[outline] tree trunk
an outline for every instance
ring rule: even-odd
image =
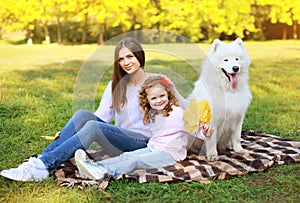
[[[45,37],[45,41],[47,45],[51,43],[50,41],[50,37],[48,28],[47,21],[46,21],[43,26],[44,27]]]
[[[297,30],[297,22],[295,19],[293,22],[293,39],[298,39]]]
[[[29,27],[28,25],[27,27],[27,45],[32,45],[33,44],[32,37],[32,32]]]
[[[62,41],[61,34],[61,25],[59,16],[56,17],[57,21],[57,40],[60,45]]]
[[[99,34],[97,42],[98,45],[102,45],[104,43],[104,39],[103,30],[104,25],[105,24],[101,23],[99,25]]]
[[[285,40],[287,39],[287,27],[284,23],[283,28],[283,32],[282,39]]]
[[[81,44],[84,44],[86,41],[87,36],[88,22],[88,13],[86,13],[85,16],[84,20],[83,31],[82,35]]]

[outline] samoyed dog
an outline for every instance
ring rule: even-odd
[[[190,151],[198,154],[205,154],[209,161],[214,161],[218,160],[218,151],[231,150],[244,153],[248,152],[241,147],[241,135],[243,120],[248,107],[250,105],[252,98],[248,83],[248,71],[251,61],[247,52],[241,39],[237,38],[236,40],[230,43],[221,42],[219,39],[215,39],[212,44],[205,60],[202,66],[200,78],[195,82],[195,86],[191,94],[189,95],[188,100],[195,99],[199,101],[206,99],[209,103],[211,108],[212,120],[209,124],[214,128],[214,132],[210,140],[204,141],[194,138],[191,143]]]

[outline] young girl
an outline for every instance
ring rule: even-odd
[[[112,80],[108,84],[104,92],[99,106],[95,113],[84,110],[78,110],[62,129],[58,138],[48,145],[38,158],[32,157],[17,168],[1,171],[1,175],[7,178],[18,181],[39,181],[48,177],[50,171],[56,168],[61,164],[73,156],[76,150],[81,149],[87,149],[93,141],[97,142],[109,155],[115,156],[127,151],[131,151],[146,147],[149,139],[152,135],[149,124],[144,125],[142,117],[143,115],[139,108],[139,90],[144,82],[151,74],[144,71],[145,63],[145,54],[143,49],[138,41],[130,37],[126,37],[119,42],[115,48],[114,59],[114,64]],[[109,124],[115,117],[115,125]]]
[[[187,154],[187,133],[184,128],[183,119],[183,109],[179,107],[178,100],[175,93],[176,91],[174,85],[163,76],[157,75],[148,78],[143,85],[140,94],[139,102],[144,114],[143,121],[145,125],[151,124],[150,130],[153,135],[149,140],[147,147],[130,152],[126,152],[119,156],[98,162],[91,162],[83,150],[77,150],[75,154],[75,159],[80,173],[82,177],[92,179],[101,179],[107,174],[112,176],[127,173],[137,169],[157,168],[175,164],[178,161],[185,159]],[[209,125],[203,125],[196,136],[205,139],[209,139],[212,134],[213,130]]]

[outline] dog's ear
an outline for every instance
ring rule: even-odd
[[[244,46],[243,42],[241,38],[238,38],[233,42],[244,48]]]
[[[216,52],[218,47],[220,46],[222,42],[218,39],[215,39],[212,44],[210,48],[210,53]]]

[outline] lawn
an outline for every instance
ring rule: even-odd
[[[51,142],[41,136],[52,136],[63,127],[76,109],[82,108],[94,111],[101,98],[102,93],[111,75],[111,65],[113,53],[113,46],[107,46],[97,47],[96,45],[66,46],[52,45],[48,46],[38,45],[31,46],[0,43],[0,148],[0,170],[15,167],[25,158],[31,155],[39,153]],[[60,187],[51,177],[43,182],[32,183],[16,182],[0,177],[0,202],[174,202],[300,202],[300,163],[273,167],[266,171],[223,180],[214,180],[210,184],[192,183],[148,183],[140,184],[132,180],[119,180],[111,181],[104,193],[92,187],[82,190],[75,188]],[[250,86],[253,96],[253,100],[245,118],[243,129],[250,129],[296,140],[300,140],[300,41],[272,41],[268,42],[246,42],[245,45],[253,62],[250,68]],[[157,45],[144,45],[146,52],[147,70],[153,72],[161,72],[168,75],[176,84],[180,92],[186,97],[191,90],[194,82],[198,76],[198,65],[208,49],[210,44],[200,44],[196,47],[187,44],[167,45]]]

